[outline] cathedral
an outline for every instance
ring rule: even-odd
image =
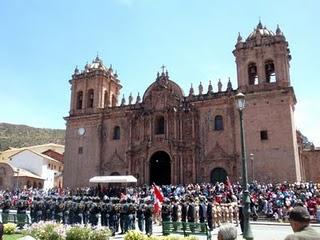
[[[244,39],[239,35],[233,52],[236,64],[238,86],[234,88],[229,80],[225,88],[219,80],[215,88],[210,81],[206,92],[201,84],[194,90],[192,86],[188,94],[184,94],[180,86],[172,80],[164,66],[143,94],[135,99],[130,95],[128,101],[120,97],[121,84],[117,74],[111,67],[106,67],[98,56],[91,64],[86,64],[83,70],[76,68],[71,80],[71,100],[69,116],[65,117],[67,125],[64,161],[64,186],[69,187],[88,186],[90,177],[106,175],[132,175],[136,177],[139,185],[152,183],[161,184],[185,184],[199,182],[208,182],[225,181],[227,176],[233,181],[241,181],[241,146],[239,113],[235,105],[235,96],[240,92],[245,95],[246,106],[243,112],[244,135],[246,147],[249,180],[257,180],[265,182],[290,181],[301,181],[301,171],[294,118],[294,109],[296,102],[294,90],[290,83],[289,63],[291,59],[290,51],[285,36],[278,26],[274,33],[259,22],[253,32]]]

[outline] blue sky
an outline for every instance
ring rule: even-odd
[[[153,81],[162,64],[166,65],[171,79],[178,83],[187,94],[191,83],[196,88],[201,80],[205,90],[211,79],[215,90],[219,77],[226,87],[228,76],[236,88],[236,67],[232,53],[239,31],[243,37],[247,37],[261,18],[262,24],[274,32],[278,23],[288,40],[292,56],[291,67],[291,82],[294,87],[297,100],[295,115],[297,128],[319,147],[320,145],[320,109],[319,84],[320,52],[319,42],[320,36],[319,29],[320,19],[319,15],[320,1],[294,1],[290,0],[274,1],[220,1],[210,0],[204,1],[172,0],[92,0],[88,1],[40,0],[1,0],[0,5],[0,82],[1,86],[0,103],[1,111],[0,122],[18,123],[36,127],[57,128],[65,128],[63,117],[68,115],[70,100],[70,87],[69,80],[76,65],[81,69],[96,56],[97,52],[106,65],[112,64],[118,72],[123,88],[121,92],[127,98],[131,91],[135,98],[139,91],[141,96]]]

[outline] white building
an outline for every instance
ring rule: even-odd
[[[63,157],[64,145],[54,145],[53,149],[50,143],[46,145],[32,146],[32,147],[10,150],[6,151],[4,154],[8,158],[4,161],[0,162],[0,188],[25,187],[32,187],[48,189],[55,187],[62,187]],[[3,181],[7,179],[9,181]]]

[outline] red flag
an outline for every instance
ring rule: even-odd
[[[160,202],[158,198],[155,198],[154,207],[154,212],[158,214],[160,211],[161,207],[162,207]]]
[[[159,200],[160,204],[161,203],[164,201],[164,197],[159,187],[154,183],[153,184],[153,188],[154,194],[156,199]]]

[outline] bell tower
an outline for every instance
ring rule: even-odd
[[[286,87],[290,86],[289,62],[291,59],[290,51],[288,47],[288,43],[286,40],[284,35],[278,25],[275,33],[263,26],[260,20],[255,29],[249,35],[245,41],[241,36],[240,32],[233,53],[236,59],[238,87],[241,91],[254,90],[277,87]]]
[[[117,106],[118,101],[118,97],[120,93],[121,86],[118,77],[117,73],[113,71],[112,66],[108,68],[104,65],[102,60],[97,56],[92,62],[91,64],[86,64],[83,71],[81,71],[76,67],[72,76],[72,79],[69,81],[71,85],[71,94],[70,115],[88,114],[96,112],[100,109]]]

